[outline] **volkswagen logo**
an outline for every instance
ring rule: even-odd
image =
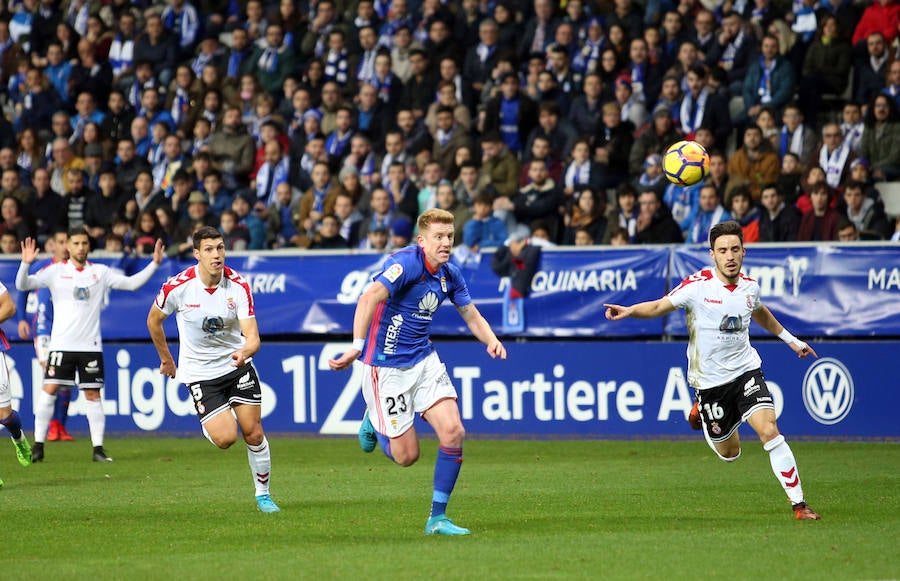
[[[807,371],[804,377],[802,394],[805,407],[810,415],[821,424],[832,425],[841,421],[849,414],[854,400],[854,387],[851,374],[839,360],[832,358],[822,358],[815,362]]]

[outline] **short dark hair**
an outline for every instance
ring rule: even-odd
[[[845,216],[840,218],[837,227],[837,231],[843,230],[849,227],[851,227],[858,232],[858,229],[855,223]]]
[[[209,226],[205,226],[200,228],[192,234],[193,249],[199,250],[203,240],[210,239],[212,240],[217,239],[222,239],[223,237],[222,233],[216,228]]]
[[[75,236],[79,236],[81,235],[89,237],[89,235],[86,230],[82,227],[73,227],[68,230],[67,234],[68,238]]]
[[[860,190],[858,191],[865,192],[865,184],[857,180],[851,180],[853,179],[847,181],[844,185],[844,189],[845,193],[848,189]]]
[[[733,220],[729,220],[715,225],[710,229],[709,236],[709,244],[710,248],[714,248],[715,242],[719,237],[726,235],[734,235],[738,237],[742,246],[744,241],[743,236],[743,231],[739,223]]]

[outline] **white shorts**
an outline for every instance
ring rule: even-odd
[[[5,353],[0,352],[0,408],[11,407],[11,391],[9,371]]]
[[[362,389],[363,395],[370,413],[370,419],[378,432],[391,438],[399,437],[413,426],[415,413],[423,413],[439,401],[448,398],[457,399],[457,393],[446,371],[446,367],[440,360],[436,352],[432,352],[429,356],[411,367],[405,368],[378,367],[364,364],[364,375]]]

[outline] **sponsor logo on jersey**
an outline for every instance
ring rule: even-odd
[[[729,315],[725,314],[720,322],[719,331],[726,333],[735,333],[740,332],[743,328],[743,322],[740,316]]]
[[[388,268],[384,273],[384,277],[389,281],[393,283],[402,275],[403,271],[402,265],[395,263]]]
[[[704,297],[704,302],[709,303],[717,304],[721,304],[724,302],[720,299],[716,299],[707,297]]]
[[[204,332],[211,334],[216,334],[224,329],[224,320],[220,317],[217,316],[213,317],[205,317],[202,324],[202,328]]]
[[[385,338],[383,353],[389,355],[397,354],[396,353],[400,329],[403,323],[403,316],[399,313],[391,317],[391,323],[387,328]]]
[[[802,393],[804,404],[809,414],[818,422],[825,425],[833,425],[844,419],[850,413],[854,400],[854,385],[852,376],[843,363],[834,358],[827,357],[818,360],[808,369],[804,377]]]
[[[414,314],[415,317],[421,319],[430,321],[440,302],[438,296],[433,292],[429,290],[420,300],[418,306],[418,312]]]

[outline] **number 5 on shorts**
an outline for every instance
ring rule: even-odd
[[[200,402],[203,396],[201,388],[199,384],[195,384],[188,387],[194,400]]]

